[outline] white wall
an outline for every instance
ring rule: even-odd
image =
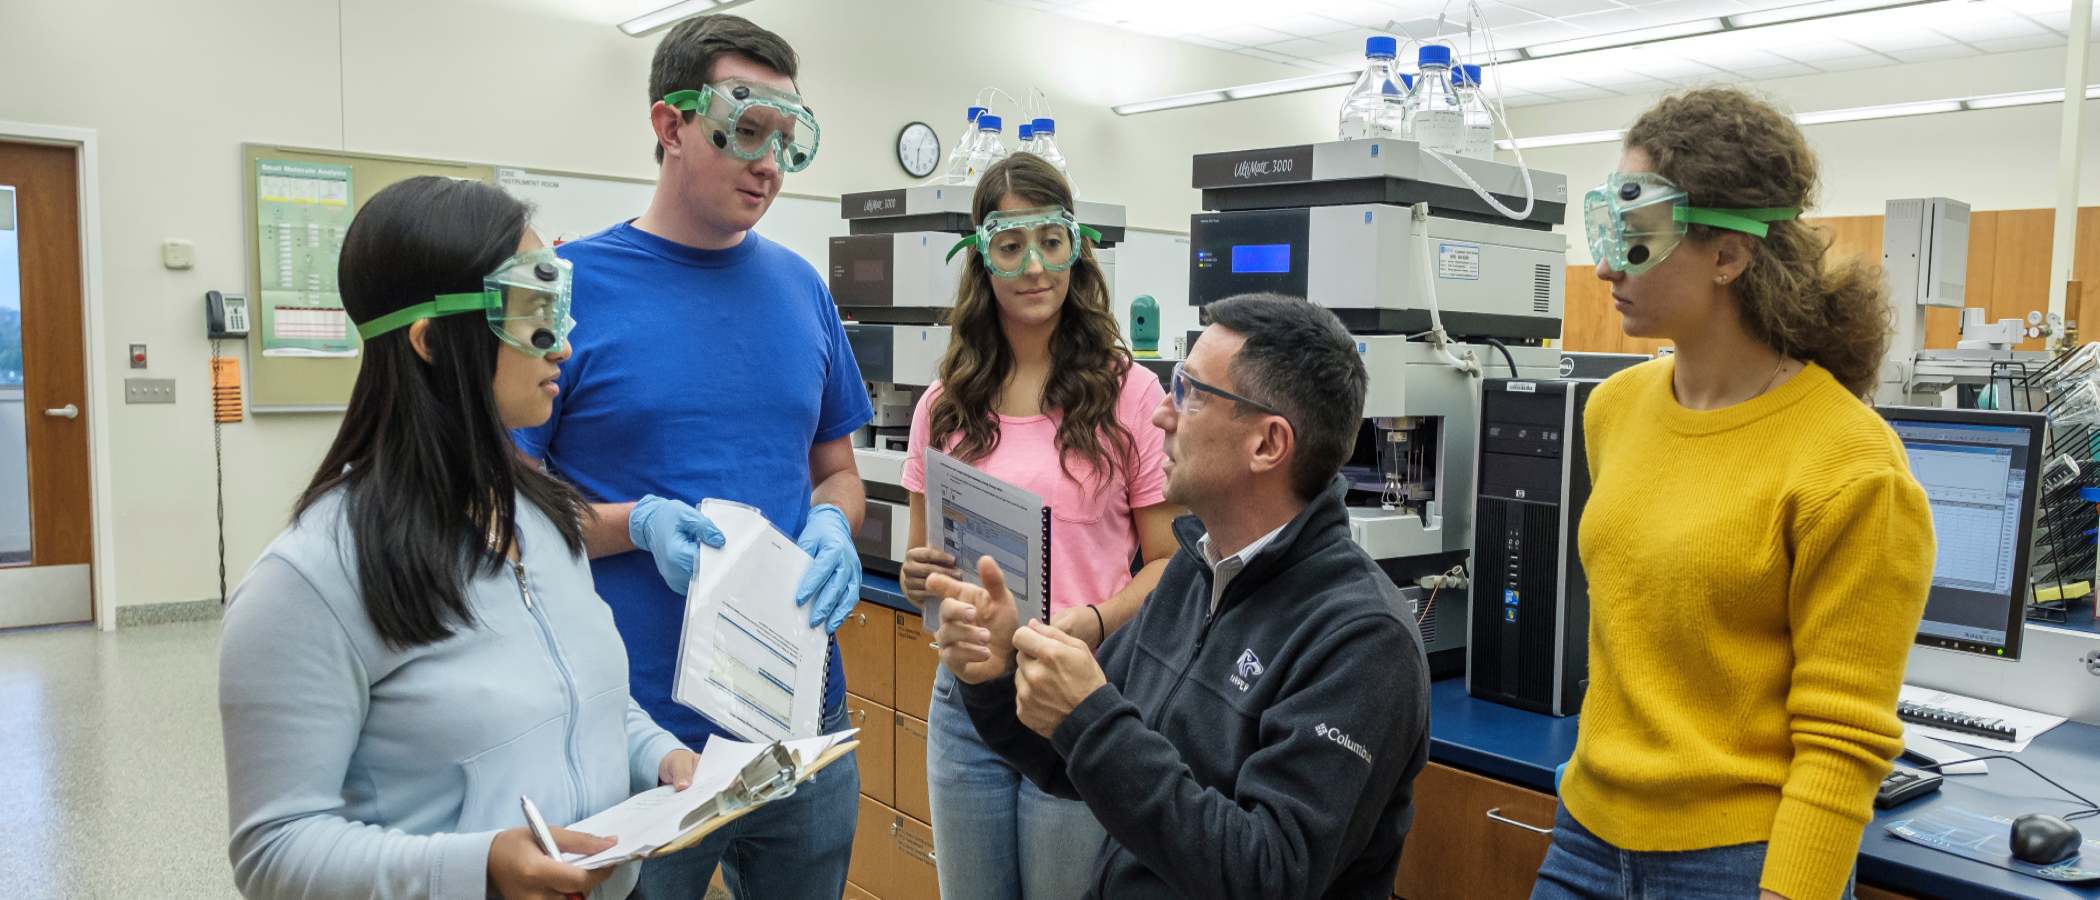
[[[0,120],[94,128],[100,137],[110,393],[98,398],[115,446],[116,566],[108,591],[119,606],[217,597],[211,426],[200,298],[207,289],[247,289],[238,145],[267,142],[643,177],[654,176],[645,102],[647,66],[656,39],[630,39],[612,27],[602,4],[579,1],[343,0],[186,0],[180,3],[0,0]],[[930,122],[950,141],[974,92],[987,81],[1016,94],[1032,85],[1048,91],[1083,196],[1129,205],[1131,224],[1184,229],[1197,194],[1187,187],[1190,153],[1258,142],[1280,129],[1305,135],[1327,121],[1326,104],[1288,98],[1164,117],[1121,119],[1107,103],[1295,73],[1280,66],[973,0],[762,0],[737,11],[787,36],[803,56],[802,87],[826,126],[819,164],[787,181],[789,191],[827,194],[904,185],[892,148],[896,132],[910,119]],[[279,415],[225,427],[228,573],[235,582],[287,520],[289,507],[335,432],[337,417]],[[122,406],[122,377],[175,377],[179,402],[165,406]],[[198,265],[186,273],[162,269],[157,246],[171,236],[195,241]],[[126,344],[148,343],[153,367],[142,373],[122,367]],[[928,51],[937,32],[948,44]]]
[[[1984,210],[2055,207],[2060,105],[2048,105],[1809,126],[1804,131],[1821,164],[1822,197],[1811,215],[1881,215],[1889,199],[1945,195]],[[2047,49],[1775,80],[1750,85],[1791,112],[1800,112],[2061,87],[2065,50]],[[1535,136],[1627,128],[1658,96],[1559,104],[1510,110],[1516,134]],[[1580,265],[1593,262],[1581,239],[1579,195],[1614,169],[1621,148],[1612,143],[1536,149],[1524,154],[1529,165],[1568,175],[1571,201],[1568,211],[1569,260]],[[2100,101],[2084,101],[2080,205],[2100,204]],[[2100,66],[2094,67],[2088,83],[2100,81]]]
[[[117,564],[109,591],[120,606],[216,597],[210,410],[198,308],[205,289],[246,290],[238,144],[254,141],[644,177],[654,175],[644,111],[647,64],[655,39],[628,39],[611,26],[640,0],[186,0],[180,3],[0,0],[0,119],[97,129],[101,140],[106,299],[110,393],[98,399],[115,444]],[[1184,231],[1198,196],[1188,185],[1191,153],[1319,140],[1329,136],[1341,89],[1124,118],[1107,111],[1109,103],[1300,74],[1255,60],[974,0],[759,0],[736,11],[782,33],[803,55],[802,87],[826,127],[819,164],[789,179],[787,190],[825,195],[904,184],[891,147],[902,124],[923,119],[951,142],[971,97],[982,84],[1049,91],[1081,196],[1128,205],[1131,224]],[[2054,110],[2043,108],[1811,130],[1824,157],[1832,212],[1870,212],[1890,197],[1942,192],[1986,207],[2047,205],[2054,164]],[[338,424],[334,416],[271,416],[226,427],[228,577],[236,581],[275,533]],[[2025,54],[1832,76],[1789,96],[1830,95],[1804,109],[2053,85],[2061,56]],[[1625,100],[1517,112],[1522,133],[1586,130],[1628,122],[1645,103]],[[1611,168],[1608,148],[1535,153],[1533,162],[1587,185]],[[120,380],[130,373],[178,379],[178,404],[123,407]],[[197,268],[178,274],[159,266],[158,243],[171,236],[196,241]],[[154,366],[142,374],[121,367],[128,343],[149,343]]]

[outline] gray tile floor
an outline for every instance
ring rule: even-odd
[[[226,789],[217,701],[217,669],[221,622],[215,620],[123,628],[106,634],[84,625],[0,632],[0,897],[40,899],[236,898],[226,854]],[[727,892],[715,887],[708,900],[729,900]]]
[[[104,634],[83,625],[0,633],[0,873],[6,873],[6,895],[36,898],[234,898],[226,852],[226,794],[217,700],[217,666],[220,623],[215,621],[134,627]]]

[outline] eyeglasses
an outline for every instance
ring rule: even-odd
[[[1205,392],[1255,408],[1265,413],[1281,417],[1289,421],[1289,417],[1272,406],[1204,383],[1186,374],[1184,362],[1177,362],[1172,372],[1171,385],[1171,398],[1177,412],[1186,412],[1187,404],[1191,390]]]

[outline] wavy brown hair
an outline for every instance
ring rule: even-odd
[[[1827,264],[1828,232],[1800,221],[1772,222],[1764,240],[1750,240],[1750,264],[1730,288],[1750,334],[1788,356],[1818,363],[1854,394],[1865,396],[1872,392],[1892,331],[1880,267],[1851,258]],[[1625,146],[1645,150],[1659,173],[1687,191],[1689,204],[1711,208],[1812,207],[1819,187],[1818,164],[1798,126],[1771,104],[1737,88],[1705,88],[1668,97],[1642,115],[1626,135]],[[1694,223],[1687,238],[1707,242],[1726,232]]]
[[[1091,477],[1105,481],[1133,457],[1135,444],[1115,415],[1123,380],[1132,362],[1111,309],[1108,283],[1088,241],[1082,236],[1058,323],[1050,341],[1050,372],[1040,401],[1044,410],[1061,413],[1055,441],[1062,470],[1071,477],[1074,456],[1088,464]],[[991,274],[977,252],[967,253],[960,286],[949,320],[952,336],[939,370],[942,392],[930,409],[929,445],[943,448],[952,435],[961,435],[953,453],[970,462],[990,454],[1001,441],[996,405],[1014,367],[1014,355],[1003,334]],[[1036,155],[1018,152],[984,172],[973,198],[973,221],[979,225],[1011,194],[1034,206],[1058,206],[1074,210],[1073,192],[1062,174]]]

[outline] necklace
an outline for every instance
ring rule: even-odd
[[[1779,357],[1772,374],[1765,385],[1755,394],[1743,401],[1753,400],[1769,391],[1776,383],[1777,379],[1783,370],[1788,357],[1783,352]]]

